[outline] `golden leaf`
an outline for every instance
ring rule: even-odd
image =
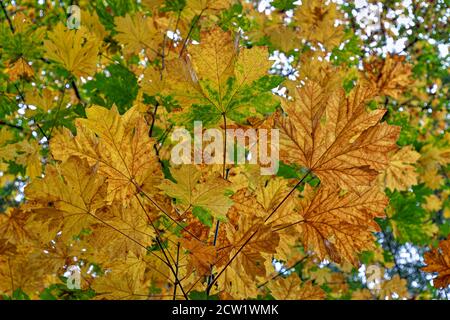
[[[159,35],[153,21],[152,17],[146,17],[141,13],[137,12],[133,17],[128,14],[124,17],[115,17],[116,30],[118,33],[115,37],[116,40],[123,45],[123,50],[126,55],[137,54],[143,49],[148,49],[152,50],[155,46],[157,39],[155,38]],[[162,35],[160,39],[161,43],[163,39]]]
[[[327,4],[325,0],[304,0],[295,13],[295,17],[300,28],[300,36],[305,39],[312,41],[320,42],[322,44],[327,48],[332,48],[338,45],[341,41],[344,34],[342,25],[336,26],[335,25],[336,20],[340,18],[341,15],[335,3],[331,2]]]
[[[409,293],[407,287],[407,280],[405,279],[400,278],[399,274],[395,274],[390,280],[384,281],[381,285],[380,291],[379,295],[382,300],[387,299],[385,298],[391,299],[395,296],[398,299],[407,298],[409,297]]]
[[[266,271],[265,265],[266,257],[261,253],[275,253],[280,239],[278,234],[273,232],[271,227],[263,224],[262,220],[246,215],[242,215],[239,220],[236,226],[226,225],[226,232],[227,238],[231,245],[227,250],[232,258],[239,250],[239,253],[229,267],[239,270],[242,267],[252,281],[256,281],[256,277],[266,277]]]
[[[388,152],[396,149],[396,141],[401,128],[383,123],[379,123],[386,110],[366,111],[365,106],[367,99],[371,97],[373,93],[369,87],[357,86],[347,98],[342,90],[326,92],[316,83],[310,81],[297,90],[294,101],[283,101],[283,108],[289,116],[284,116],[277,122],[280,129],[280,159],[289,164],[294,163],[308,168],[319,177],[324,185],[338,185],[343,188],[351,189],[356,186],[369,185],[388,164]]]
[[[227,183],[218,176],[209,175],[204,180],[200,181],[202,174],[194,165],[184,165],[170,171],[176,183],[169,180],[164,180],[160,187],[167,195],[178,200],[177,204],[180,204],[181,213],[191,208],[200,207],[207,210],[214,217],[222,220],[226,219],[226,214],[233,202],[225,194],[227,187]]]
[[[19,80],[21,78],[30,78],[34,76],[34,71],[33,69],[23,57],[22,57],[15,61],[12,65],[7,71],[10,80],[13,81]]]
[[[46,52],[46,56],[51,60],[53,60],[59,63],[69,72],[78,77],[84,77],[91,76],[95,73],[97,66],[97,59],[99,42],[83,29],[77,30],[69,30],[60,22],[50,34],[49,32],[49,40],[44,40],[44,45]]]
[[[426,210],[431,212],[435,211],[439,211],[442,207],[442,200],[437,196],[433,194],[425,197],[426,202],[421,206]]]
[[[45,178],[38,180],[34,180],[31,184],[27,186],[25,191],[28,202],[25,207],[28,210],[34,210],[38,217],[43,208],[49,216],[48,218],[56,221],[57,223],[50,232],[56,233],[61,230],[63,239],[69,239],[79,234],[81,230],[88,227],[97,221],[96,216],[96,210],[100,208],[104,205],[104,180],[96,174],[96,169],[90,168],[86,160],[82,160],[76,157],[71,157],[59,166],[47,166]]]
[[[104,276],[96,278],[92,285],[92,287],[97,293],[96,299],[126,300],[146,300],[150,298],[148,279],[146,280],[134,277],[133,274],[118,272],[120,271],[111,271],[110,273]]]
[[[270,282],[268,286],[270,290],[273,297],[278,300],[323,300],[325,297],[325,292],[319,287],[313,285],[311,281],[306,282],[302,286],[302,282],[296,273],[295,273],[285,278],[280,278],[275,281]]]
[[[32,239],[33,235],[28,228],[27,222],[29,217],[29,214],[17,208],[8,208],[6,212],[0,215],[0,239],[8,239],[8,242],[15,244],[23,243],[27,240]]]
[[[34,178],[41,175],[42,170],[42,166],[40,152],[41,148],[39,142],[33,139],[28,140],[23,140],[19,142],[12,144],[7,144],[3,146],[0,145],[0,158],[7,161],[11,161],[13,160],[17,163],[26,167],[26,175],[31,178]],[[8,135],[4,135],[2,139],[9,139]]]
[[[417,184],[417,180],[418,174],[414,165],[420,157],[420,154],[414,150],[411,146],[406,146],[394,153],[390,158],[389,163],[387,167],[382,173],[379,178],[384,185],[386,187],[393,191],[393,190],[397,190],[401,191],[406,190],[410,187]]]
[[[188,269],[196,271],[198,275],[206,275],[211,270],[211,266],[214,265],[216,258],[216,248],[213,246],[207,245],[195,239],[187,240],[182,239],[181,244],[185,249],[189,251],[190,265]]]
[[[152,193],[162,177],[160,166],[153,149],[154,141],[148,137],[148,127],[143,117],[135,108],[131,108],[121,117],[115,108],[110,110],[96,106],[86,109],[87,119],[76,119],[77,134],[75,138],[67,128],[53,137],[50,146],[54,158],[58,160],[65,160],[72,155],[87,159],[90,165],[98,164],[100,173],[107,178],[108,186],[107,201],[111,202],[115,199],[122,200],[127,199],[142,190]]]
[[[377,187],[361,187],[355,192],[348,192],[340,197],[338,189],[331,189],[327,187],[320,187],[315,193],[310,186],[306,186],[304,198],[300,202],[301,212],[297,226],[302,241],[306,249],[311,249],[322,259],[328,257],[339,263],[343,259],[358,266],[357,254],[365,250],[373,249],[375,237],[372,233],[380,229],[374,220],[375,217],[384,217],[384,207],[389,203],[384,194],[379,191]]]

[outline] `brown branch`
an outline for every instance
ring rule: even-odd
[[[149,136],[151,139],[152,135],[154,126],[156,118],[157,111],[158,109],[159,103],[157,102],[155,106],[154,110],[152,114],[152,120],[151,125],[149,131]]]
[[[180,244],[178,241],[177,248],[177,255],[176,259],[177,259],[176,263],[176,267],[175,282],[176,280],[174,287],[173,296],[173,300],[176,300],[177,287],[178,281],[177,279],[179,267],[179,258]]]
[[[71,84],[71,85],[74,90],[75,94],[77,98],[80,102],[80,103],[84,105],[84,102],[81,96],[78,88],[74,79],[73,81],[72,79]]]
[[[159,231],[154,224],[150,217],[148,216],[147,211],[143,205],[143,204],[136,193],[135,196],[139,203],[143,211],[144,211],[148,218],[150,224],[154,230],[156,234],[155,240],[156,240],[158,246],[162,252],[167,262],[168,266],[175,278],[175,286],[179,286],[182,292],[185,299],[185,300],[189,300],[189,299],[181,283],[178,278],[178,272],[174,270],[174,269],[170,261],[169,257],[175,262],[169,251],[169,255],[170,256],[168,256],[164,247],[161,242],[160,237]],[[177,263],[175,263],[176,265],[177,267]]]

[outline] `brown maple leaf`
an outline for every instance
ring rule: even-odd
[[[377,217],[384,217],[384,209],[388,201],[384,194],[379,191],[378,187],[358,187],[357,192],[347,192],[341,196],[339,189],[322,186],[317,191],[306,185],[303,198],[299,203],[300,210],[299,219],[296,223],[274,226],[274,230],[282,230],[294,225],[300,233],[299,237],[306,249],[310,249],[322,259],[328,257],[334,261],[339,262],[344,259],[358,266],[357,253],[373,248],[375,238],[372,232],[380,230],[373,218]]]
[[[379,123],[385,112],[379,109],[368,112],[366,108],[366,102],[374,96],[373,87],[358,85],[347,97],[343,89],[331,91],[326,91],[317,83],[309,81],[304,86],[297,89],[293,101],[287,101],[283,102],[283,108],[287,115],[280,118],[278,124],[280,131],[280,159],[289,164],[296,164],[308,168],[319,177],[324,185],[333,186],[337,185],[346,189],[351,189],[357,186],[368,185],[373,181],[381,170],[385,169],[388,164],[388,152],[397,148],[395,143],[401,128],[383,123]]]
[[[435,272],[439,275],[433,281],[434,286],[437,288],[442,288],[447,287],[450,283],[450,237],[444,240],[439,243],[439,247],[432,250],[424,254],[424,255],[427,266],[421,269],[426,272]]]
[[[410,86],[414,81],[412,78],[412,65],[404,63],[405,61],[405,57],[396,55],[388,54],[385,59],[377,59],[373,58],[364,63],[364,67],[367,72],[366,78],[370,82],[374,84],[379,95],[384,96],[390,96],[395,99],[399,99],[408,86]]]

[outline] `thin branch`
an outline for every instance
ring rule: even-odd
[[[72,79],[71,84],[71,85],[74,90],[75,94],[77,98],[80,102],[80,103],[84,105],[84,102],[81,96],[78,88],[74,79],[73,81]]]
[[[186,300],[190,300],[189,299],[180,281],[179,281],[177,272],[174,269],[170,261],[169,257],[173,260],[175,260],[171,256],[169,251],[169,255],[169,256],[168,256],[164,247],[161,242],[160,238],[159,231],[156,227],[153,222],[150,218],[147,213],[147,211],[143,205],[137,194],[135,196],[144,212],[145,212],[148,218],[150,224],[154,230],[156,234],[155,240],[156,240],[158,246],[162,252],[167,262],[168,266],[170,269],[175,278],[175,286],[179,285],[181,292],[182,290],[183,295]]]
[[[210,269],[210,274],[208,278],[206,292],[208,298],[210,293],[211,287],[211,282],[212,282],[214,277],[213,274],[213,266],[211,266]],[[213,246],[216,246],[218,235],[219,230],[220,222],[218,219],[217,221],[214,235]]]
[[[158,109],[159,103],[157,102],[155,106],[154,110],[152,114],[152,120],[151,125],[149,131],[149,137],[152,137],[153,130],[156,118],[157,111]]]
[[[176,300],[177,292],[177,286],[178,282],[177,281],[179,266],[179,258],[180,244],[178,241],[177,248],[177,255],[176,259],[177,259],[176,263],[176,267],[175,282],[176,280],[174,287],[173,296],[173,300]]]
[[[179,56],[181,57],[186,47],[188,41],[190,37],[193,30],[197,24],[201,17],[204,12],[207,8],[203,8],[199,15],[195,17],[193,22],[192,23],[187,35],[183,42],[183,43]]]
[[[24,128],[18,125],[12,124],[7,122],[3,120],[0,120],[0,125],[4,125],[15,129],[22,130],[20,131],[24,130]]]
[[[8,22],[9,27],[10,29],[13,34],[15,33],[15,30],[11,20],[9,16],[5,6],[4,5],[3,0],[0,0],[0,3],[2,10],[4,13]]]

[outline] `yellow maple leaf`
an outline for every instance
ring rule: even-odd
[[[34,71],[33,69],[23,57],[21,57],[13,63],[12,64],[10,68],[6,71],[11,81],[15,81],[21,78],[30,78],[34,76]]]
[[[272,63],[268,58],[267,47],[254,47],[250,49],[237,47],[237,43],[233,40],[230,32],[223,32],[219,27],[210,31],[201,33],[201,40],[199,45],[190,45],[186,59],[177,59],[167,62],[166,87],[166,93],[174,95],[183,107],[188,107],[192,104],[199,104],[200,113],[209,113],[214,121],[221,119],[223,114],[229,115],[232,111],[250,106],[243,101],[238,104],[233,103],[243,91],[249,88],[254,81],[266,75]],[[274,97],[268,96],[269,101]]]
[[[78,234],[83,229],[98,221],[95,215],[97,209],[101,208],[104,204],[105,188],[103,179],[95,174],[96,170],[89,167],[87,160],[82,160],[76,157],[72,157],[60,165],[56,166],[47,165],[46,174],[43,179],[35,180],[27,186],[25,191],[27,199],[26,210],[31,210],[35,211],[37,220],[43,210],[50,220],[54,220],[55,223],[49,233],[55,234],[61,230],[63,239],[69,239]]]
[[[323,300],[325,297],[325,292],[319,287],[313,285],[311,281],[302,284],[301,280],[296,273],[295,273],[285,278],[280,278],[275,281],[270,282],[268,286],[270,290],[273,297],[278,300]]]
[[[149,280],[138,278],[129,273],[125,273],[114,270],[104,276],[96,278],[92,285],[97,294],[95,298],[98,299],[125,300],[146,300],[150,298],[149,287]]]
[[[110,202],[116,199],[120,200],[127,199],[143,190],[153,194],[162,176],[161,169],[153,148],[154,142],[148,135],[148,126],[143,117],[136,108],[131,108],[121,117],[115,108],[109,110],[102,107],[94,106],[86,109],[87,119],[76,119],[77,135],[73,136],[69,129],[64,129],[52,138],[50,148],[55,160],[65,160],[72,155],[87,159],[90,165],[98,164],[100,173],[108,179],[108,191],[107,200]]]
[[[56,98],[57,96],[54,91],[48,88],[44,88],[40,94],[37,89],[35,89],[28,94],[27,95],[27,102],[29,105],[33,105],[42,110],[45,112],[47,112],[53,108],[55,102],[59,98]]]
[[[225,252],[229,254],[230,258],[234,256],[239,250],[239,253],[229,266],[237,271],[242,268],[248,276],[250,281],[256,281],[256,277],[266,277],[266,271],[265,263],[267,256],[262,253],[267,253],[271,254],[275,253],[280,240],[279,235],[273,232],[271,227],[263,224],[263,220],[251,216],[241,215],[235,226],[228,224],[226,226],[226,235],[230,245]]]
[[[184,165],[177,168],[171,169],[171,173],[176,183],[168,180],[164,180],[160,187],[166,194],[173,198],[177,199],[181,213],[191,208],[200,207],[207,210],[213,216],[218,219],[224,220],[228,210],[231,206],[233,202],[225,194],[227,184],[224,180],[217,176],[207,176],[204,181],[200,181],[202,172],[193,165]]]
[[[411,146],[407,146],[402,148],[397,151],[390,157],[388,166],[382,173],[379,178],[383,185],[391,190],[400,190],[398,191],[406,190],[410,187],[417,184],[417,180],[418,174],[414,165],[420,157],[420,154],[414,150]]]
[[[17,163],[24,166],[26,169],[26,175],[31,178],[34,178],[41,175],[42,170],[42,166],[40,153],[41,147],[38,141],[33,139],[28,140],[23,140],[19,142],[11,144],[7,144],[3,146],[0,145],[0,158],[7,161],[11,161],[13,160]],[[9,139],[7,135],[3,135],[3,139]]]
[[[145,49],[153,56],[155,54],[152,50],[156,47],[158,41],[163,41],[163,35],[158,40],[159,32],[155,25],[152,17],[147,17],[139,12],[132,16],[128,14],[124,17],[115,17],[116,31],[119,33],[114,37],[119,43],[123,45],[123,50],[126,55],[137,54],[142,50]]]
[[[442,200],[436,195],[433,194],[425,197],[426,202],[421,206],[426,210],[431,212],[434,211],[439,211],[442,207]]]
[[[200,241],[193,239],[182,239],[181,244],[185,249],[189,251],[190,266],[187,268],[190,270],[194,270],[200,275],[206,275],[210,272],[211,266],[215,264],[216,259],[217,255],[216,250],[217,250],[214,246],[208,245]]]
[[[421,178],[427,187],[434,190],[439,189],[444,182],[444,178],[443,177],[440,173],[438,168],[436,167],[427,167],[421,174]]]
[[[27,225],[29,214],[17,208],[8,208],[6,212],[0,215],[0,239],[8,239],[8,242],[15,244],[23,243],[30,240],[34,237],[33,233],[29,231],[29,225]]]
[[[381,299],[391,299],[395,298],[398,299],[409,298],[409,293],[407,287],[407,280],[401,278],[397,273],[390,280],[382,281],[379,295]]]
[[[319,42],[327,48],[332,48],[338,45],[341,41],[344,34],[342,25],[335,26],[336,20],[342,17],[335,3],[331,2],[327,4],[325,0],[304,0],[295,13],[295,17],[300,28],[300,36],[305,39],[312,41]]]
[[[48,36],[49,39],[44,41],[44,47],[48,58],[55,61],[63,66],[69,72],[78,77],[84,77],[91,76],[95,73],[97,66],[97,59],[99,43],[98,39],[90,35],[84,28],[79,30],[69,30],[60,22]]]

